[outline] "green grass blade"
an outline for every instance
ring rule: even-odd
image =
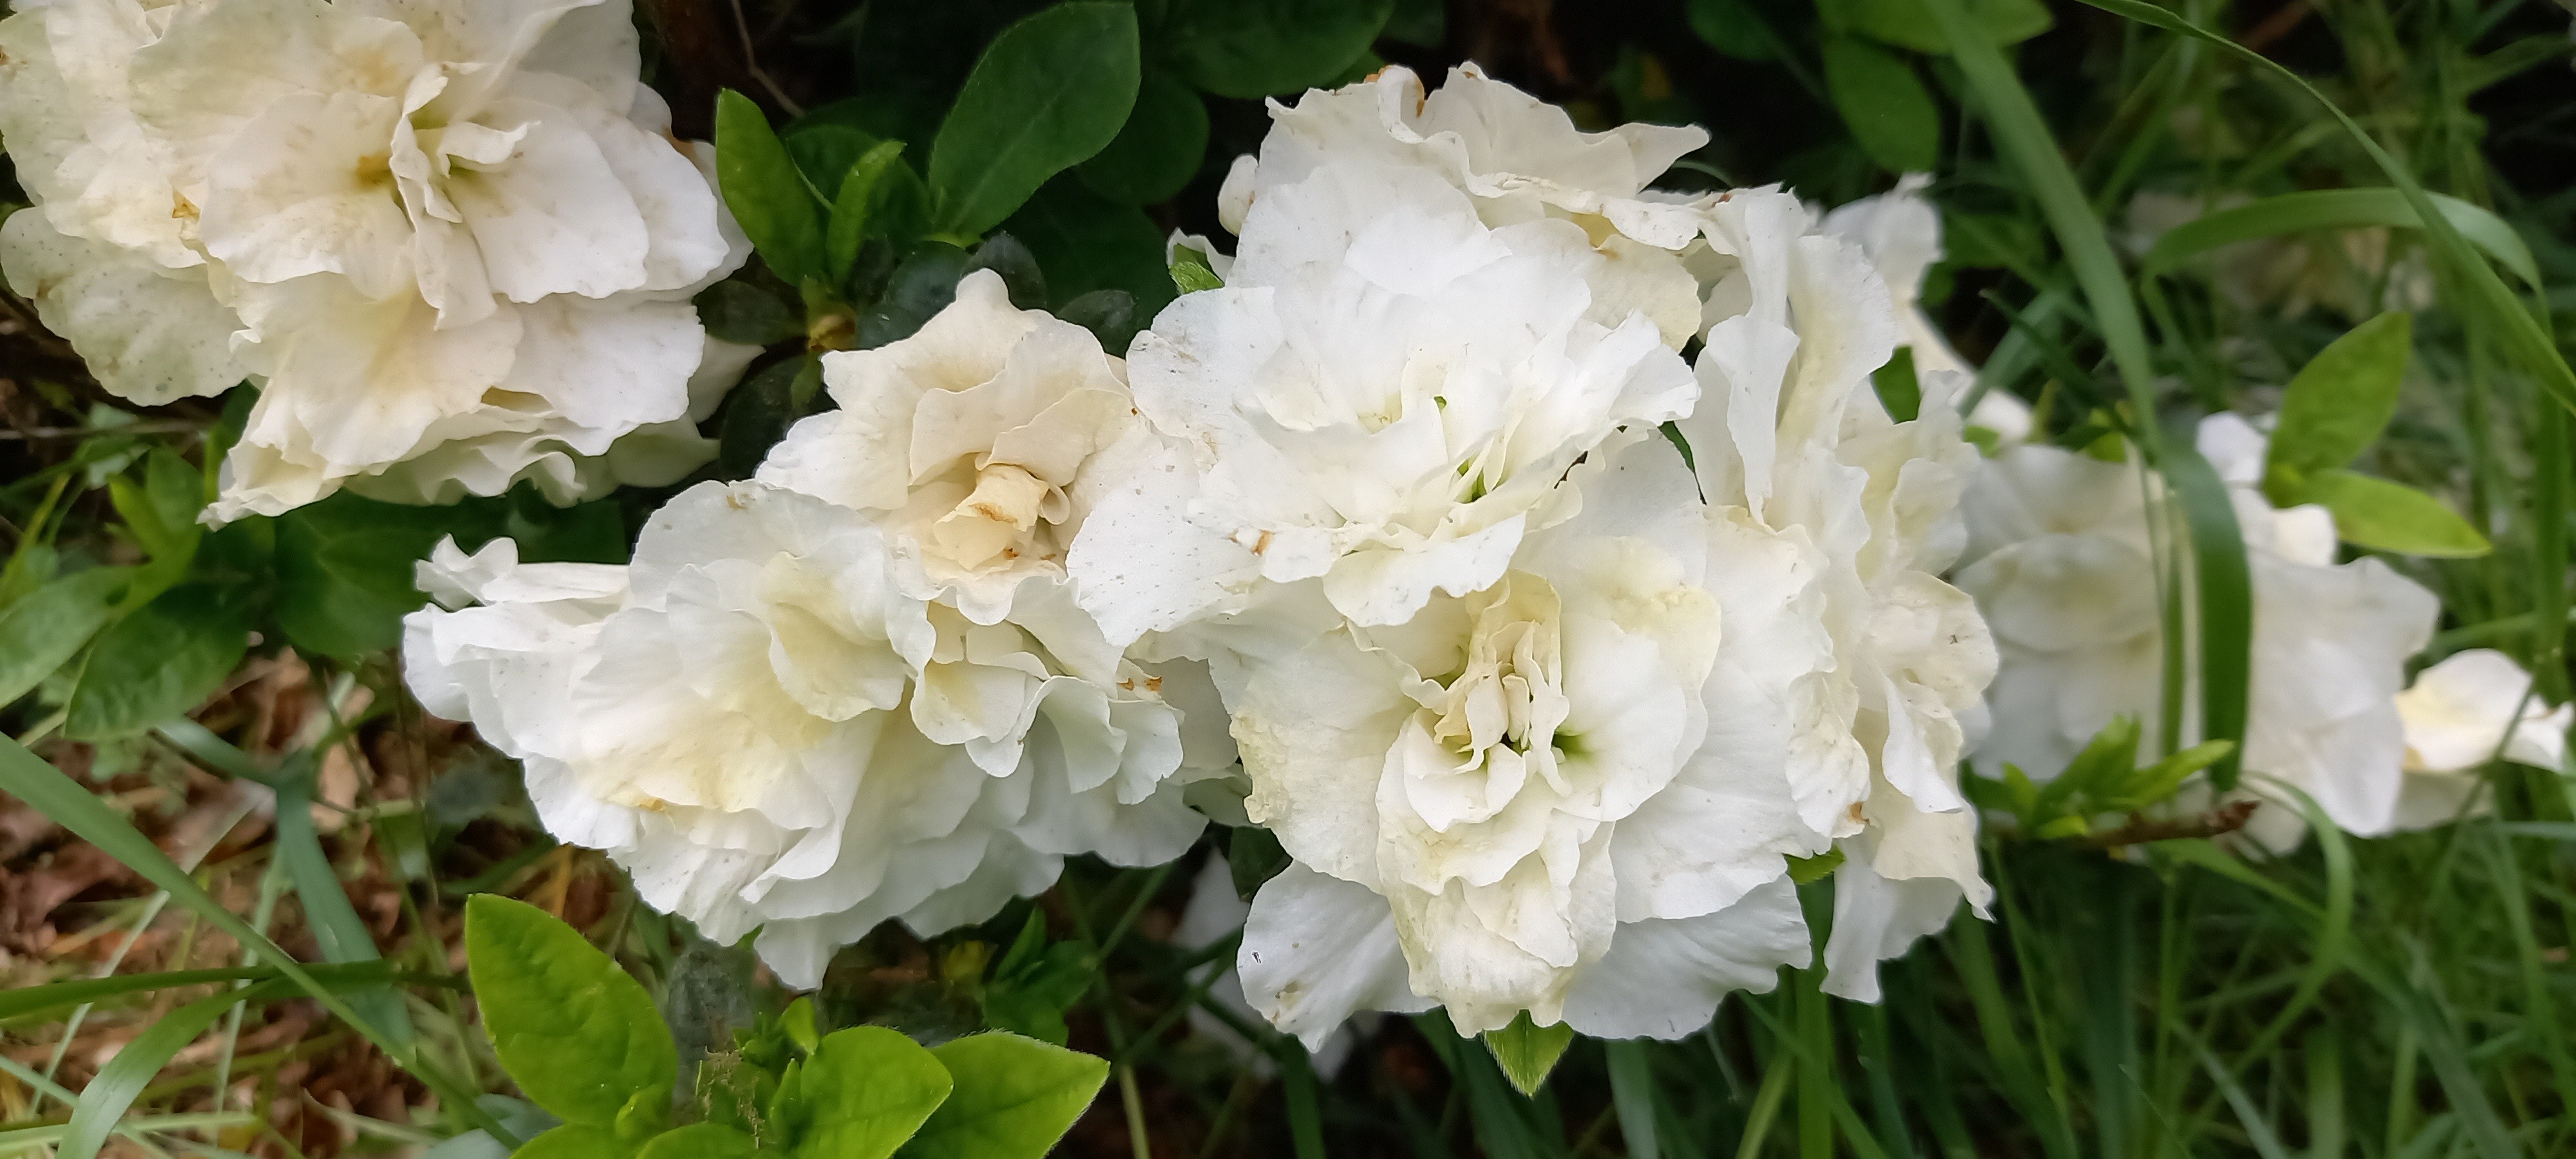
[[[2248,711],[2252,630],[2252,591],[2244,540],[2224,483],[2187,438],[2177,437],[2168,445],[2164,471],[2191,538],[2199,629],[2202,706],[2200,741],[2231,741],[2230,751],[2207,769],[2213,786],[2222,790],[2234,787],[2238,774]]]
[[[2289,796],[2306,820],[2320,846],[2327,868],[2327,901],[2307,951],[2308,961],[2289,1000],[2244,1050],[2237,1052],[2236,1073],[2242,1073],[2252,1062],[2265,1054],[2318,997],[2326,983],[2343,970],[2350,944],[2354,901],[2354,872],[2352,852],[2347,838],[2309,795],[2284,781],[2265,777],[2274,790]]]
[[[77,980],[0,992],[0,1021],[134,993],[226,981],[265,981],[284,976],[271,966],[213,968]],[[376,963],[349,967],[318,967],[309,971],[317,980],[336,990],[358,985],[384,984],[394,977],[389,964]]]
[[[127,866],[241,944],[259,954],[330,1013],[346,1021],[393,1060],[414,1074],[473,1124],[515,1144],[515,1137],[473,1102],[476,1093],[427,1062],[410,1045],[394,1043],[276,943],[216,901],[148,839],[90,791],[16,742],[0,737],[0,787]]]
[[[1657,1096],[1647,1044],[1636,1040],[1613,1040],[1604,1043],[1608,1075],[1622,1139],[1629,1159],[1661,1159],[1657,1136]]]
[[[1736,1159],[1756,1159],[1761,1153],[1778,1110],[1788,1091],[1795,1068],[1793,1052],[1781,1049],[1771,1060],[1755,1098],[1736,1152]]]
[[[1970,19],[1959,0],[1923,0],[1952,45],[1954,61],[1973,92],[2000,151],[2027,184],[2056,236],[2141,419],[2142,441],[2151,462],[2161,461],[2151,417],[2155,414],[2152,364],[2141,319],[2124,273],[2101,224],[2030,95],[1990,37]]]
[[[1324,1159],[1325,1155],[1316,1086],[1316,1078],[1306,1052],[1301,1045],[1292,1041],[1283,1045],[1280,1051],[1280,1066],[1294,1150],[1298,1159]]]
[[[274,998],[293,989],[282,981],[272,981],[247,990],[230,990],[185,1005],[165,1015],[117,1052],[82,1091],[58,1150],[58,1159],[93,1159],[128,1107],[170,1059],[237,1003]]]
[[[2247,1135],[2248,1142],[2262,1159],[2290,1159],[2290,1155],[2280,1142],[2277,1133],[2226,1066],[2200,1039],[2186,1028],[2177,1027],[2177,1032],[2200,1059],[2204,1069],[2237,1116]]]
[[[2549,332],[2517,300],[2491,267],[2479,258],[2449,218],[2440,212],[2420,183],[2346,113],[2294,71],[2174,13],[2137,0],[2083,0],[2087,4],[2142,23],[2198,38],[2256,67],[2292,83],[2318,103],[2366,153],[2414,209],[2438,262],[2454,279],[2467,300],[2453,305],[2472,326],[2492,327],[2502,348],[2563,405],[2576,410],[2576,374],[2557,350]],[[1956,0],[1927,0],[1936,13],[1956,14]]]
[[[2303,191],[2267,197],[2253,203],[2215,211],[2164,232],[2140,262],[2144,273],[2162,273],[2218,247],[2295,232],[2376,227],[2418,229],[2423,223],[2412,204],[2394,187]],[[2486,209],[2436,192],[2427,196],[2463,238],[2505,266],[2528,285],[2539,286],[2542,277],[2528,247],[2510,225]]]
[[[311,817],[312,761],[298,760],[277,794],[274,826],[277,855],[285,866],[326,961],[341,964],[372,962],[382,957],[371,932],[356,911],[322,847]],[[397,1043],[410,1044],[416,1035],[400,996],[388,987],[350,995],[350,1005]]]

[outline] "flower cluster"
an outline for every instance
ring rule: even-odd
[[[57,0],[0,20],[0,132],[36,205],[0,227],[0,268],[116,394],[148,405],[258,382],[262,393],[230,458],[215,518],[278,513],[348,486],[413,502],[497,493],[525,477],[561,501],[620,482],[672,483],[713,450],[693,430],[749,352],[711,348],[688,299],[748,256],[707,175],[705,149],[672,140],[668,108],[638,80],[638,42],[627,0],[516,1],[473,7],[322,0]]]
[[[829,355],[824,378],[841,408],[800,422],[753,481],[693,486],[652,517],[629,565],[520,564],[508,539],[469,556],[447,544],[421,573],[441,605],[410,618],[405,649],[408,681],[431,712],[473,722],[488,741],[526,763],[530,793],[547,827],[565,840],[609,851],[650,904],[687,917],[720,943],[758,931],[758,951],[786,981],[816,985],[833,950],[893,917],[926,935],[986,918],[1012,897],[1044,890],[1070,854],[1093,853],[1117,864],[1157,864],[1185,852],[1205,823],[1180,800],[1186,753],[1172,680],[1189,680],[1187,665],[1151,673],[1124,658],[1074,602],[1060,543],[1080,530],[1102,476],[1141,439],[1118,364],[1080,327],[1012,307],[997,275],[979,271],[917,336],[878,349]]]
[[[1734,989],[1763,989],[1812,956],[1790,861],[1840,854],[1837,920],[1825,954],[1835,992],[1874,999],[1876,963],[1987,896],[1956,766],[1995,652],[1970,599],[1939,579],[1966,539],[1956,505],[1975,457],[1952,407],[1960,376],[1930,373],[1920,417],[1891,418],[1871,384],[1900,338],[1899,305],[1863,250],[1777,188],[1672,196],[1645,187],[1704,134],[1644,126],[1584,135],[1557,109],[1462,68],[1436,93],[1399,68],[1282,109],[1261,154],[1238,165],[1223,196],[1236,252],[1211,255],[1226,284],[1179,298],[1116,360],[1080,328],[1010,306],[998,277],[979,272],[911,339],[825,360],[833,409],[799,422],[748,483],[701,485],[657,514],[627,568],[514,564],[508,545],[442,553],[423,574],[446,606],[414,617],[406,661],[424,701],[523,758],[548,827],[626,864],[646,898],[729,940],[758,927],[760,952],[790,981],[814,980],[832,948],[890,917],[934,933],[1045,886],[1076,851],[1131,865],[1177,856],[1209,814],[1271,829],[1293,861],[1251,900],[1235,974],[1251,1009],[1318,1046],[1354,1013],[1442,1008],[1468,1034],[1530,1019],[1612,1037],[1688,1034]]]

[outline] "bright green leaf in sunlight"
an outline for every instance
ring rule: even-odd
[[[1247,99],[1294,93],[1337,80],[1366,52],[1394,11],[1393,0],[1172,0],[1163,27],[1169,56],[1188,82],[1215,95]]]
[[[2469,523],[2434,496],[2392,481],[2333,468],[2308,477],[2299,502],[2322,504],[2333,514],[2339,538],[2362,548],[2433,558],[2470,558],[2488,554],[2493,545]]]
[[[512,1159],[630,1159],[637,1154],[633,1145],[621,1139],[609,1128],[594,1125],[567,1123],[550,1129],[530,1140],[512,1153]]]
[[[802,1085],[812,1113],[794,1147],[798,1159],[884,1159],[915,1134],[950,1095],[951,1074],[936,1056],[900,1032],[880,1026],[862,1026],[837,1031],[823,1038],[804,1068]]]
[[[64,733],[78,740],[105,740],[134,734],[197,706],[216,690],[247,654],[252,594],[239,586],[190,582],[168,590],[101,633],[90,650],[68,705]]]
[[[730,1127],[710,1122],[701,1122],[677,1128],[654,1137],[638,1153],[638,1159],[747,1159],[758,1154],[757,1145],[752,1136]]]
[[[2267,455],[2264,489],[2276,505],[2297,503],[2302,481],[2316,473],[2346,466],[2377,440],[2394,413],[2411,348],[2411,318],[2403,312],[2388,312],[2368,320],[2332,342],[2299,371],[2286,388]]]
[[[824,240],[820,204],[790,152],[771,129],[765,113],[749,97],[728,89],[718,95],[716,114],[717,181],[725,203],[759,254],[790,285],[820,274]]]
[[[1038,12],[1005,29],[983,52],[938,132],[927,169],[939,228],[960,238],[980,235],[1009,217],[1051,176],[1096,154],[1117,136],[1136,100],[1141,68],[1136,14],[1129,5],[1098,0],[1077,0]]]
[[[990,1032],[953,1040],[930,1051],[947,1068],[954,1085],[948,1098],[900,1153],[908,1159],[1040,1159],[1092,1102],[1109,1075],[1108,1061],[1009,1033]]]
[[[613,1129],[628,1104],[639,1096],[666,1099],[677,1072],[676,1047],[650,996],[636,980],[569,926],[533,906],[491,894],[477,894],[467,901],[465,940],[470,977],[480,1003],[484,1027],[503,1066],[530,1099],[574,1125]]]
[[[1537,1026],[1525,1010],[1507,1027],[1483,1034],[1483,1041],[1509,1081],[1524,1095],[1535,1095],[1572,1041],[1573,1029],[1562,1021],[1546,1027]]]
[[[1938,158],[1940,139],[1940,110],[1911,63],[1879,46],[1854,37],[1828,35],[1822,46],[1826,83],[1838,111],[1863,150],[1878,165],[1894,173],[1930,169]]]

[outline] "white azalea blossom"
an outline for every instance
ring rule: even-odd
[[[710,939],[730,943],[758,927],[761,956],[791,985],[816,985],[832,951],[892,917],[925,935],[986,918],[1010,898],[1051,885],[1065,856],[1089,851],[1121,865],[1163,862],[1187,849],[1203,823],[1181,805],[1172,772],[1182,759],[1176,711],[1145,688],[1073,676],[1043,633],[1008,621],[983,626],[904,591],[892,536],[864,513],[765,483],[707,483],[683,493],[651,519],[628,566],[519,564],[507,539],[468,557],[449,543],[423,568],[422,585],[445,606],[415,613],[406,624],[407,679],[431,712],[474,722],[488,742],[525,762],[531,795],[547,828],[567,841],[605,850],[628,870],[645,901],[693,920]]]
[[[1238,962],[1244,991],[1273,1024],[1318,1045],[1355,1010],[1414,1011],[1441,1004],[1462,1034],[1501,1028],[1521,1013],[1603,1037],[1676,1037],[1703,1026],[1726,991],[1770,988],[1777,966],[1806,963],[1806,933],[1781,855],[1796,844],[1783,782],[1719,777],[1717,786],[1679,780],[1709,727],[1701,696],[1720,653],[1719,601],[1702,583],[1708,559],[1666,547],[1703,524],[1699,504],[1675,452],[1657,441],[1586,469],[1584,514],[1528,538],[1499,581],[1461,596],[1439,595],[1402,625],[1343,624],[1253,664],[1234,702],[1234,732],[1253,786],[1249,815],[1272,829],[1295,861],[1255,896]],[[1729,797],[1702,826],[1681,824],[1715,792]]]
[[[2046,446],[2022,446],[1987,462],[1965,503],[1975,543],[1959,581],[1984,607],[2001,645],[2003,668],[1990,695],[1994,729],[1978,752],[1981,760],[2013,763],[2035,778],[2053,777],[2114,716],[2138,716],[2157,735],[2163,645],[2155,559],[2150,547],[2144,483],[2135,464],[2108,463]],[[2247,771],[2278,778],[2312,797],[2336,825],[2359,835],[2386,833],[2396,824],[2406,740],[2397,704],[2406,659],[2428,642],[2439,608],[2433,594],[2372,558],[2337,564],[2333,517],[2320,506],[2274,509],[2258,488],[2267,438],[2238,415],[2220,413],[2202,421],[2197,445],[2225,481],[2247,544],[2254,599],[2249,725],[2241,758]],[[2304,831],[2295,810],[2270,805],[2256,815],[2248,831],[2276,849],[2294,845]],[[2196,674],[2186,685],[2182,743],[2198,742]]]
[[[1978,455],[1961,437],[1954,399],[1965,381],[1954,372],[1926,375],[1918,419],[1896,424],[1877,400],[1869,374],[1886,361],[1899,335],[1892,294],[1855,244],[1817,231],[1807,209],[1777,190],[1736,190],[1712,205],[1706,248],[1693,252],[1712,320],[1696,369],[1704,390],[1698,409],[1682,423],[1708,503],[1711,585],[1722,596],[1729,654],[1710,693],[1712,733],[1704,761],[1742,776],[1754,769],[1784,780],[1812,853],[1839,842],[1842,853],[1827,989],[1852,998],[1876,998],[1875,963],[1946,923],[1963,898],[1981,912],[1992,892],[1976,871],[1974,818],[1957,786],[1967,723],[1996,667],[1994,645],[1972,601],[1939,578],[1964,546],[1957,500]]]
[[[0,229],[0,267],[117,394],[150,404],[256,381],[263,392],[230,459],[216,518],[282,511],[354,484],[399,497],[437,497],[453,486],[491,493],[526,475],[560,500],[624,478],[610,448],[620,436],[691,414],[690,378],[710,358],[689,297],[748,256],[694,150],[669,138],[669,110],[637,80],[638,44],[625,0],[467,4],[453,0],[222,0],[152,6],[132,0],[59,0],[0,20],[0,130],[37,205]]]
[[[2420,829],[2447,823],[2488,806],[2480,771],[2495,758],[2553,771],[2563,770],[2567,732],[2576,719],[2576,705],[2550,706],[2533,692],[2531,677],[2512,658],[2492,649],[2468,649],[2426,667],[2394,701],[2405,739],[2403,788],[2395,812],[2398,829]]]
[[[1478,220],[1468,196],[1418,169],[1360,164],[1319,168],[1303,182],[1270,190],[1253,205],[1227,286],[1178,298],[1132,346],[1129,370],[1137,408],[1168,443],[1100,501],[1069,558],[1084,600],[1116,643],[1244,607],[1258,587],[1318,578],[1333,609],[1364,626],[1404,623],[1439,592],[1459,597],[1497,583],[1522,538],[1580,506],[1564,475],[1577,460],[1686,412],[1696,391],[1686,367],[1641,315],[1608,326],[1593,319],[1585,275],[1602,261],[1573,223],[1543,219],[1495,229]]]
[[[1579,224],[1603,260],[1585,270],[1598,318],[1612,325],[1636,310],[1654,322],[1669,345],[1679,349],[1699,328],[1692,280],[1675,256],[1698,236],[1699,212],[1686,198],[1650,192],[1647,187],[1678,159],[1709,142],[1701,128],[1629,124],[1596,134],[1578,131],[1566,111],[1487,75],[1471,63],[1451,70],[1439,90],[1427,91],[1420,77],[1402,66],[1387,66],[1366,81],[1334,90],[1309,91],[1291,107],[1272,102],[1273,127],[1257,158],[1238,158],[1219,195],[1220,222],[1239,234],[1250,207],[1277,189],[1302,182],[1319,168],[1366,164],[1395,165],[1426,173],[1470,195],[1481,220],[1497,228],[1551,217]]]

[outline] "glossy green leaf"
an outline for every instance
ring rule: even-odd
[[[1045,272],[1050,293],[1059,305],[1097,290],[1110,289],[1128,293],[1135,320],[1142,326],[1175,295],[1163,258],[1165,234],[1143,210],[1104,198],[1077,180],[1060,178],[1048,184],[1003,226],[1030,249]],[[1111,349],[1123,353],[1123,339]]]
[[[207,1030],[226,1011],[244,1001],[269,999],[293,992],[291,986],[274,982],[244,990],[226,990],[180,1007],[160,1017],[116,1053],[84,1087],[74,1108],[67,1133],[56,1151],[57,1159],[92,1159],[127,1109],[172,1057]]]
[[[1793,883],[1802,885],[1828,878],[1843,864],[1847,855],[1839,846],[1819,855],[1788,858],[1788,871]]]
[[[1140,325],[1136,312],[1134,296],[1125,290],[1105,288],[1083,293],[1064,303],[1054,311],[1062,319],[1090,330],[1109,352],[1125,352]]]
[[[493,894],[477,894],[467,901],[465,942],[470,973],[481,1008],[483,1025],[503,1066],[531,1100],[573,1124],[609,1128],[637,1092],[668,1092],[677,1073],[676,1048],[649,995],[631,976],[569,926],[533,906]]]
[[[1923,0],[1841,0],[1834,4],[1842,29],[1891,45],[1929,54],[1948,54],[1949,41]],[[2009,46],[2048,31],[2054,21],[2040,0],[1966,0],[1965,9],[1969,19],[1993,44]]]
[[[795,162],[809,189],[819,196],[828,199],[838,190],[851,167],[863,156],[886,142],[879,136],[855,125],[839,122],[809,123],[801,119],[792,123],[780,135],[783,144]]]
[[[1142,207],[1174,197],[1200,170],[1205,159],[1209,133],[1208,116],[1201,96],[1171,73],[1156,67],[1143,70],[1135,105],[1117,136],[1098,154],[1078,167],[1077,174],[1084,185],[1111,201]]]
[[[94,568],[55,579],[0,612],[0,706],[19,699],[70,659],[108,622],[120,596],[130,583],[131,568]]]
[[[958,282],[973,268],[973,258],[959,248],[939,242],[926,242],[917,247],[893,270],[881,295],[870,309],[859,317],[854,337],[856,348],[871,349],[908,337],[953,301]]]
[[[1184,79],[1202,90],[1222,96],[1248,99],[1290,94],[1335,81],[1366,52],[1394,11],[1393,0],[1172,0],[1163,30],[1168,54]]]
[[[954,1081],[951,1094],[900,1153],[910,1159],[1040,1159],[1092,1102],[1109,1075],[1108,1061],[1005,1032],[988,1032],[954,1040],[931,1050]]]
[[[793,401],[798,378],[810,373],[819,377],[819,359],[811,355],[770,364],[731,391],[724,406],[718,440],[718,462],[726,477],[738,479],[751,477],[772,446],[782,439],[800,415]]]
[[[2493,546],[2475,528],[2436,497],[2398,483],[2337,468],[2309,476],[2298,500],[2323,505],[2333,514],[2339,538],[2366,549],[2434,558],[2472,558],[2488,554]]]
[[[1136,16],[1131,6],[1099,0],[1076,0],[1037,12],[1006,29],[985,49],[934,140],[928,171],[938,228],[962,237],[978,236],[1005,220],[1053,175],[1098,153],[1115,138],[1135,103],[1140,71]]]
[[[805,330],[800,305],[742,279],[723,280],[699,293],[693,301],[700,320],[709,336],[722,341],[764,347],[804,336]]]
[[[679,1127],[654,1137],[638,1153],[638,1159],[747,1159],[760,1153],[752,1136],[730,1127],[710,1122],[700,1122]]]
[[[2192,258],[2230,244],[2306,231],[2380,227],[2418,229],[2423,222],[2403,193],[2393,187],[2302,191],[2271,196],[2248,204],[2215,210],[2160,234],[2141,262],[2148,273],[2172,270]],[[2432,193],[2426,196],[2461,237],[2507,267],[2527,284],[2538,285],[2541,277],[2528,247],[2510,225],[2486,209],[2444,194]]]
[[[1744,0],[1689,0],[1686,15],[1690,27],[1706,43],[1721,54],[1747,61],[1771,60],[1777,55],[1775,39],[1760,15]]]
[[[193,582],[170,589],[100,633],[91,648],[68,704],[64,733],[79,740],[104,740],[136,734],[167,718],[183,714],[208,698],[240,663],[247,650],[250,627],[247,591],[226,585]]]
[[[1573,1039],[1573,1029],[1562,1021],[1541,1028],[1523,1011],[1507,1027],[1482,1034],[1483,1041],[1508,1080],[1524,1096],[1535,1095]]]
[[[823,1038],[804,1069],[803,1087],[812,1113],[795,1145],[795,1155],[815,1159],[885,1159],[917,1132],[950,1095],[953,1080],[940,1059],[900,1032],[876,1025],[839,1030]]]
[[[1875,393],[1889,417],[1898,422],[1912,422],[1919,416],[1921,401],[1921,388],[1911,347],[1898,347],[1887,363],[1874,372],[1872,378]]]
[[[2276,506],[2290,506],[2307,476],[2348,465],[2377,440],[2395,411],[2411,345],[2411,320],[2407,314],[2392,312],[2374,317],[2335,340],[2303,367],[2286,388],[2267,454],[2264,487]]]
[[[1863,150],[1879,167],[1898,173],[1929,170],[1938,159],[1940,139],[1939,107],[1909,62],[1874,44],[1851,36],[1828,36],[1821,45],[1827,88],[1838,111]]]
[[[511,1153],[513,1159],[631,1159],[637,1152],[633,1144],[621,1139],[610,1128],[578,1123],[567,1123],[545,1131]]]
[[[917,232],[919,205],[895,203],[919,198],[918,183],[902,160],[903,142],[881,141],[853,160],[839,178],[826,237],[828,274],[835,283],[847,279],[865,240],[870,236],[885,236],[890,228]]]
[[[782,279],[792,284],[820,274],[824,239],[820,205],[792,155],[771,128],[760,106],[738,92],[723,90],[717,98],[716,135],[718,185],[728,207],[759,254]]]

